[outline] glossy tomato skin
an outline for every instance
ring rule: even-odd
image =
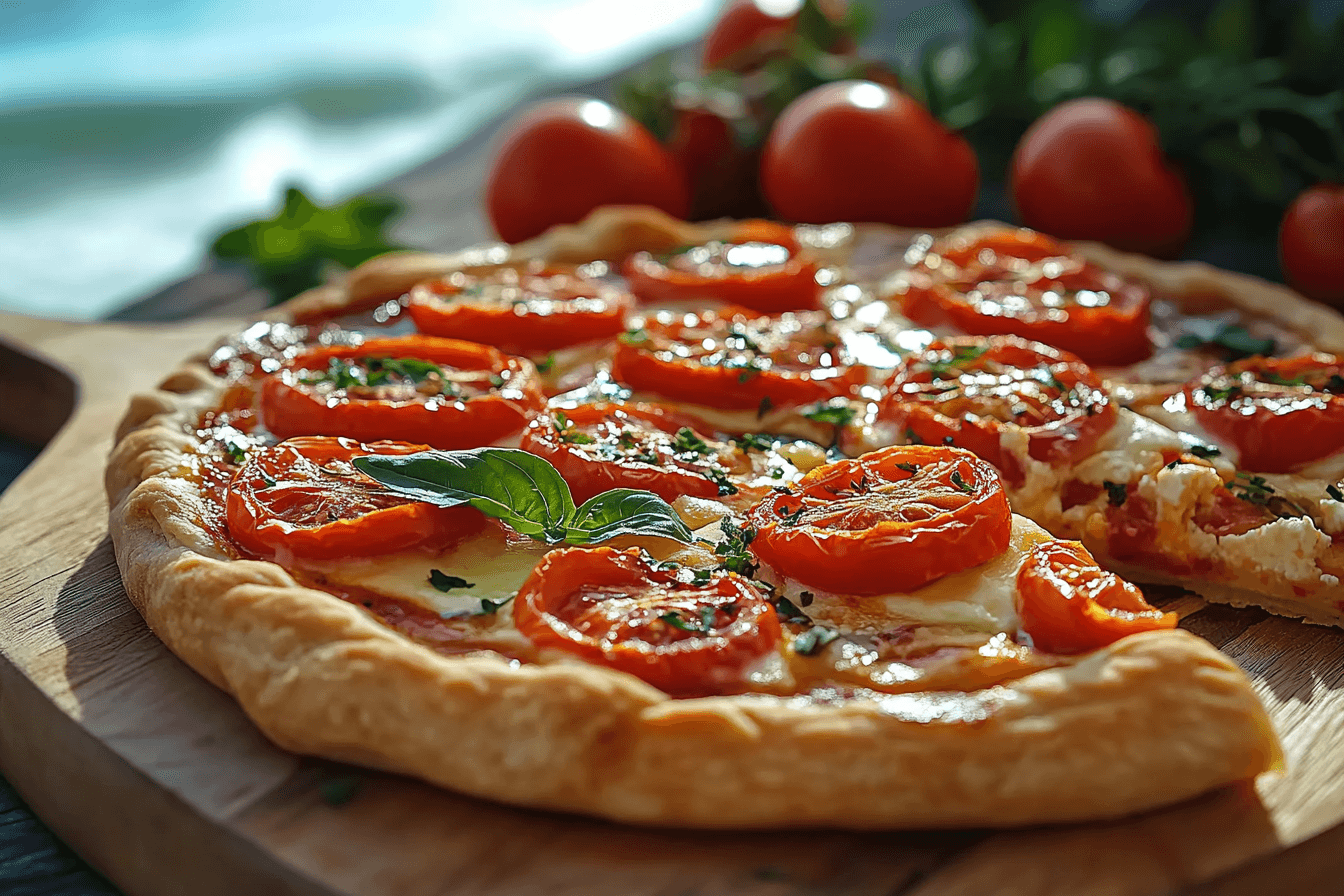
[[[554,413],[538,415],[524,432],[520,447],[549,461],[567,482],[577,503],[614,488],[630,488],[651,491],[670,503],[682,495],[709,498],[720,495],[720,485],[704,475],[704,469],[724,469],[716,462],[720,445],[694,431],[694,421],[657,405],[596,403],[564,409],[562,419]],[[672,441],[682,429],[707,446],[703,454],[676,451]]]
[[[761,180],[764,194],[778,216],[804,223],[873,222],[915,227],[947,227],[965,221],[974,204],[979,181],[977,157],[965,139],[943,127],[921,104],[903,92],[869,81],[845,81],[820,86],[800,97],[779,116],[767,139],[762,157]]]
[[[730,310],[689,314],[661,313],[647,321],[641,332],[621,338],[612,366],[612,377],[638,391],[647,392],[673,400],[726,409],[759,409],[765,401],[771,407],[795,407],[853,393],[867,378],[867,369],[853,362],[842,343],[827,331],[827,319],[821,313],[804,313],[776,318],[756,317]]]
[[[1053,541],[1035,546],[1019,571],[1017,581],[1023,627],[1037,649],[1059,654],[1074,654],[1095,651],[1129,634],[1175,628],[1177,615],[1156,610],[1148,603],[1139,589],[1110,572],[1100,568],[1089,552],[1078,542]]]
[[[1012,481],[1020,481],[1022,473],[1001,450],[1002,435],[1012,429],[1024,433],[1031,458],[1058,466],[1067,466],[1090,454],[1099,440],[1114,424],[1119,414],[1099,377],[1074,355],[1014,337],[993,337],[962,337],[934,341],[925,349],[905,357],[887,382],[879,415],[899,432],[910,433],[927,444],[950,444],[969,449],[998,468]]]
[[[464,506],[444,508],[400,496],[353,467],[353,458],[369,455],[405,455],[427,450],[428,446],[384,441],[365,444],[349,439],[306,435],[258,450],[241,466],[226,489],[225,504],[229,534],[238,545],[257,557],[318,561],[375,556],[412,549],[436,552],[483,528],[486,520],[476,509]]]
[[[262,420],[280,438],[309,434],[342,436],[368,442],[390,437],[452,450],[485,446],[521,432],[533,414],[546,406],[535,367],[525,359],[506,355],[491,347],[463,341],[424,336],[367,339],[359,345],[331,345],[311,348],[285,363],[279,371],[265,378],[261,388]],[[332,368],[361,370],[374,360],[413,360],[438,365],[457,380],[454,391],[433,392],[412,383],[396,380],[386,387],[342,386],[343,380],[327,375]]]
[[[745,71],[760,65],[773,53],[782,51],[788,37],[793,31],[802,4],[797,0],[790,2],[759,3],[755,0],[729,0],[706,36],[702,52],[702,69],[706,71],[722,70]]]
[[[490,219],[501,239],[514,243],[536,236],[555,225],[577,222],[602,205],[650,205],[676,217],[686,218],[690,206],[684,174],[669,153],[637,122],[611,105],[591,98],[568,97],[537,104],[509,123],[486,182],[486,204]]]
[[[633,253],[621,268],[633,292],[646,302],[671,304],[710,299],[766,313],[816,309],[822,289],[816,281],[817,263],[805,258],[791,227],[768,221],[752,220],[739,223],[730,239],[713,241],[674,253],[659,255],[648,252]],[[734,262],[735,253],[758,255],[757,261]]]
[[[659,569],[637,550],[623,551],[600,548],[564,548],[547,554],[520,589],[513,605],[516,628],[538,647],[556,649],[579,656],[589,662],[629,673],[668,693],[683,695],[723,693],[741,689],[746,667],[778,646],[783,632],[775,608],[751,582],[733,574],[716,570],[704,581],[694,584],[688,571]]]
[[[1254,357],[1212,369],[1184,387],[1185,399],[1200,425],[1218,439],[1237,447],[1239,468],[1262,473],[1289,473],[1303,465],[1336,453],[1344,447],[1344,361],[1333,355],[1321,353],[1291,358]]]
[[[1182,173],[1164,157],[1155,127],[1138,112],[1106,99],[1084,98],[1063,102],[1036,121],[1023,136],[1013,156],[1010,174],[1010,196],[1022,223],[1060,238],[1097,240],[1120,249],[1167,258],[1175,257],[1188,241],[1193,223],[1193,203]]]
[[[1344,309],[1344,184],[1319,184],[1308,189],[1298,196],[1285,213],[1279,232],[1279,251],[1285,277],[1290,285],[1309,297]]]
[[[998,474],[987,462],[960,448],[913,445],[892,447],[812,469],[796,485],[773,494],[753,508],[747,518],[757,531],[749,550],[776,573],[815,588],[850,595],[870,595],[913,591],[942,577],[992,559],[1008,548],[1012,518]]]
[[[571,266],[507,265],[478,272],[460,271],[416,285],[407,296],[407,312],[420,332],[431,335],[483,343],[513,354],[535,355],[596,340],[615,337],[626,329],[626,317],[633,308],[633,298],[626,292],[610,284],[584,276]]]
[[[972,228],[919,244],[911,251],[925,250],[891,296],[910,319],[927,327],[951,326],[965,333],[981,335],[1011,334],[1066,350],[1089,364],[1112,366],[1130,364],[1150,356],[1152,348],[1149,332],[1152,296],[1145,285],[1103,269],[1076,254],[1071,246],[1025,228]]]

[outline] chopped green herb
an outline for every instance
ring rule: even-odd
[[[897,468],[912,474],[912,475],[918,473],[920,469],[919,465],[907,462],[903,462],[896,464]]]
[[[1118,483],[1106,480],[1103,485],[1108,495],[1108,500],[1111,506],[1119,507],[1124,505],[1127,499],[1128,493],[1128,486],[1124,483]]]
[[[683,427],[675,434],[672,444],[675,453],[691,453],[702,455],[709,453],[710,449],[707,443],[689,427]]]
[[[1242,394],[1242,389],[1240,385],[1233,384],[1225,387],[1209,386],[1200,387],[1200,391],[1204,393],[1208,398],[1211,404],[1217,404],[1228,402]]]
[[[673,627],[683,631],[692,632],[698,632],[702,630],[692,626],[690,622],[677,611],[672,611],[661,615],[656,618]]]
[[[554,369],[556,362],[556,353],[551,353],[543,360],[535,363],[535,365],[538,371],[543,374],[549,373]]]
[[[1275,489],[1268,484],[1263,476],[1253,475],[1238,471],[1235,482],[1229,483],[1227,487],[1236,497],[1249,503],[1266,506],[1275,494]]]
[[[707,469],[702,472],[702,476],[717,485],[719,496],[724,496],[737,494],[739,490],[737,486],[729,479],[727,473],[722,468],[715,466]]]
[[[261,471],[260,474],[264,484],[263,488],[270,488],[276,486],[276,480],[265,471]]]
[[[915,431],[911,428],[907,427],[904,434],[906,444],[917,445],[921,445],[925,444]]]
[[[480,609],[477,615],[492,615],[513,600],[513,596],[498,601],[486,598],[480,599]]]
[[[505,385],[506,381],[500,374],[491,374],[489,378],[490,385],[495,388],[500,388]]]
[[[838,405],[823,405],[803,412],[803,416],[816,422],[833,425],[840,427],[847,425],[853,420],[857,413],[855,409],[846,404]]]
[[[951,474],[950,478],[954,486],[964,493],[969,494],[974,494],[974,487],[968,483],[964,481],[960,471],[954,470]]]
[[[832,629],[821,626],[815,626],[794,639],[792,646],[795,653],[804,656],[813,656],[839,637],[839,633]]]
[[[1337,485],[1331,484],[1326,486],[1326,491],[1328,495],[1333,501],[1344,502],[1344,492]]]
[[[764,396],[758,405],[757,414],[757,419],[760,419],[766,415],[769,411],[773,409],[774,405],[769,396]]]
[[[1336,394],[1344,393],[1344,377],[1337,373],[1330,375],[1323,387],[1324,391]]]
[[[429,582],[436,590],[446,593],[454,589],[475,587],[475,583],[470,583],[463,578],[446,574],[436,568],[430,570]]]
[[[238,442],[231,439],[224,443],[225,451],[231,461],[235,464],[241,464],[247,459],[247,451],[245,446]],[[274,484],[273,481],[269,484]]]
[[[774,605],[781,622],[803,624],[809,624],[812,620],[799,607],[786,597],[781,595],[775,599]]]
[[[649,340],[648,332],[642,328],[635,328],[626,331],[618,337],[619,341],[626,344],[633,345],[641,344]]]
[[[779,524],[786,527],[792,527],[798,525],[805,508],[801,505],[792,512],[782,507],[777,507],[775,512],[779,519]]]
[[[1209,332],[1207,327],[1201,333],[1189,333],[1178,338],[1175,343],[1178,348],[1190,350],[1208,347],[1220,348],[1230,361],[1255,355],[1271,355],[1275,350],[1275,341],[1271,339],[1259,339],[1251,335],[1244,327],[1224,324],[1215,331]]]
[[[709,569],[694,569],[691,574],[691,584],[700,585],[708,584],[713,575],[713,570]]]
[[[725,539],[715,547],[715,554],[722,558],[720,565],[723,569],[744,576],[751,576],[757,569],[756,561],[747,548],[756,535],[756,529],[748,524],[740,527],[733,524],[728,516],[721,520],[721,528]]]
[[[1219,456],[1221,452],[1219,448],[1213,446],[1197,445],[1192,445],[1189,450],[1191,454],[1199,458],[1208,459]]]
[[[1292,387],[1297,387],[1305,385],[1305,378],[1301,376],[1293,378],[1287,378],[1273,371],[1269,371],[1262,374],[1263,381],[1277,385]]]
[[[977,360],[988,351],[989,345],[983,346],[962,346],[955,349],[949,359],[931,362],[928,366],[931,375],[934,380],[943,380],[952,379],[959,375],[961,366]]]
[[[573,429],[573,423],[564,412],[558,410],[553,413],[553,418],[560,440],[569,444],[593,444],[596,440],[590,435]]]
[[[1169,462],[1165,466],[1166,469],[1170,470],[1174,469],[1180,465],[1181,461],[1178,459]]]
[[[737,380],[739,384],[745,383],[749,380],[760,374],[764,368],[758,365],[754,360],[749,366],[742,367],[738,373]]]
[[[734,442],[744,451],[768,451],[772,449],[774,445],[774,439],[764,434],[758,434],[748,433],[734,439]]]

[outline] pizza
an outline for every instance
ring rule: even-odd
[[[1187,798],[1280,766],[1278,742],[1247,676],[1133,584],[1181,585],[1205,597],[1331,624],[1344,615],[1344,469],[1344,319],[1279,287],[1198,265],[1165,264],[988,222],[929,234],[886,227],[727,221],[690,225],[645,208],[612,208],[518,246],[488,245],[452,255],[386,255],[256,321],[131,402],[108,466],[112,537],[128,594],[156,634],[198,672],[234,696],[270,739],[290,750],[401,772],[489,799],[644,824],[737,828],[1005,826],[1115,817]]]

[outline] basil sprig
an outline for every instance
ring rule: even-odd
[[[651,492],[626,488],[612,489],[576,506],[566,481],[548,461],[522,450],[487,447],[460,451],[429,451],[399,456],[370,455],[353,459],[354,466],[389,489],[411,498],[444,507],[468,504],[488,516],[502,520],[520,534],[551,544],[593,545],[623,535],[656,536],[690,544],[694,536],[667,502]]]

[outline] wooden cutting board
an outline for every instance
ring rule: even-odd
[[[998,832],[709,834],[627,828],[580,818],[511,809],[457,796],[410,780],[299,758],[269,745],[231,701],[174,658],[147,630],[122,591],[106,528],[102,473],[113,429],[131,393],[151,386],[180,360],[238,325],[234,320],[202,320],[186,325],[75,325],[0,314],[0,432],[50,446],[0,499],[0,768],[40,816],[90,862],[130,894],[359,894],[363,896],[518,896],[522,894],[818,896],[822,894],[1100,894],[1337,892],[1344,854],[1344,633],[1175,597],[1189,627],[1225,650],[1253,676],[1287,748],[1287,774],[1215,793],[1174,808],[1115,823]]]

